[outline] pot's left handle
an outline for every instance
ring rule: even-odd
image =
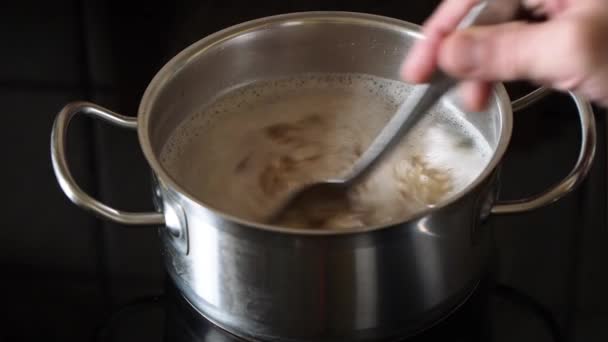
[[[84,114],[110,123],[119,127],[137,129],[137,118],[121,115],[91,103],[83,102],[74,102],[67,105],[61,110],[55,120],[51,135],[51,155],[53,168],[60,186],[69,199],[81,208],[88,210],[101,217],[120,224],[133,225],[164,225],[164,214],[155,212],[141,213],[121,211],[104,204],[90,196],[77,185],[69,169],[66,156],[66,140],[68,127],[73,117],[78,114]]]

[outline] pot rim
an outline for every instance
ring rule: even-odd
[[[433,206],[400,220],[386,224],[369,226],[360,228],[338,229],[313,229],[291,228],[260,223],[239,218],[215,209],[201,201],[180,186],[164,168],[152,150],[149,133],[150,109],[168,81],[194,58],[212,48],[237,36],[266,27],[279,25],[283,26],[303,24],[315,22],[354,23],[404,32],[419,39],[424,38],[419,25],[396,19],[373,14],[342,11],[311,11],[307,12],[296,12],[259,18],[228,27],[205,37],[192,44],[170,59],[156,74],[146,89],[140,103],[138,111],[138,138],[145,157],[159,181],[180,194],[184,199],[205,209],[227,221],[251,228],[272,232],[313,236],[342,235],[380,230],[415,221],[434,212],[457,202],[489,177],[500,163],[509,144],[512,132],[513,113],[509,96],[502,82],[495,84],[492,97],[497,100],[501,125],[500,135],[493,155],[489,163],[471,184],[447,199]]]

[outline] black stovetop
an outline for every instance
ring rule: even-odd
[[[96,342],[146,341],[151,342],[239,342],[244,340],[218,327],[207,320],[184,299],[168,279],[165,293],[158,296],[143,297],[127,304],[113,312],[100,326],[96,335]],[[514,288],[496,283],[490,276],[482,280],[470,297],[448,316],[434,325],[415,335],[401,338],[394,342],[425,342],[442,341],[465,342],[487,342],[500,341],[495,337],[500,334],[500,320],[497,301],[506,301],[517,307],[521,314],[528,314],[536,320],[536,329],[540,330],[548,339],[537,341],[564,341],[557,323],[552,314],[534,299]]]

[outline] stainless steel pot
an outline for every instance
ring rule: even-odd
[[[512,105],[502,84],[495,88],[488,113],[465,113],[468,120],[478,127],[495,150],[491,163],[474,183],[453,198],[408,220],[390,226],[351,230],[301,231],[246,222],[208,208],[179,186],[179,180],[172,179],[159,162],[159,154],[170,133],[192,110],[226,89],[251,80],[310,72],[357,72],[399,80],[399,68],[412,42],[420,37],[419,26],[379,16],[339,12],[310,12],[269,17],[234,26],[199,41],[176,56],[156,75],[143,96],[137,118],[124,116],[89,103],[70,103],[59,113],[52,131],[51,150],[54,169],[62,189],[74,203],[108,220],[129,225],[162,225],[159,230],[164,246],[163,252],[169,274],[191,304],[213,322],[242,337],[271,340],[304,341],[376,340],[414,333],[443,317],[465,300],[475,287],[484,269],[490,245],[489,233],[483,224],[490,215],[521,213],[552,203],[577,187],[589,170],[595,150],[594,118],[589,104],[575,94],[571,94],[578,108],[582,135],[580,155],[571,173],[561,182],[540,195],[509,203],[497,202],[498,168],[511,136],[512,110],[527,106],[547,92],[542,88]],[[135,213],[114,209],[89,196],[79,188],[69,171],[65,155],[66,132],[70,121],[79,112],[138,132],[140,144],[155,177],[155,197],[159,212]]]

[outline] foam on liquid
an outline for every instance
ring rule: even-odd
[[[161,162],[173,178],[191,194],[210,207],[243,219],[259,221],[289,192],[306,183],[334,177],[346,172],[394,113],[411,89],[408,84],[360,74],[309,74],[296,77],[255,82],[229,92],[185,120],[172,134],[161,153]],[[437,106],[399,145],[374,172],[365,183],[350,191],[347,198],[336,203],[319,199],[313,207],[294,208],[282,221],[281,225],[299,228],[346,228],[385,224],[406,218],[455,194],[471,183],[487,164],[491,156],[490,146],[475,128],[452,111]]]

